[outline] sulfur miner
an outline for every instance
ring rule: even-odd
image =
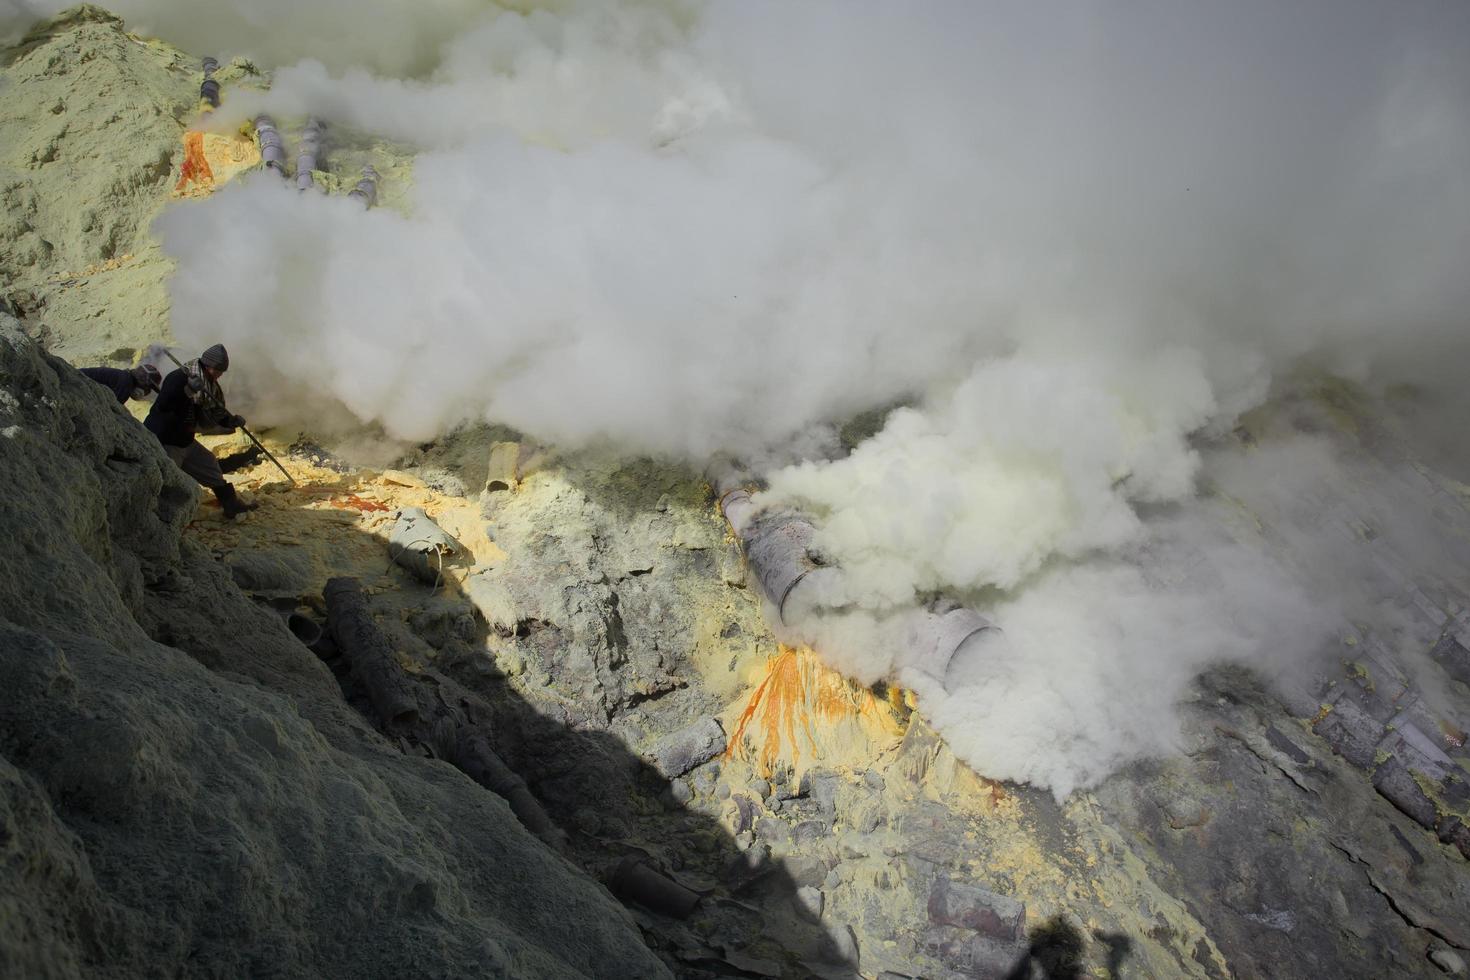
[[[195,439],[199,432],[216,433],[232,431],[246,423],[242,416],[229,413],[218,379],[229,367],[228,353],[223,345],[215,344],[204,351],[199,358],[174,370],[164,379],[160,392],[145,421],[145,426],[158,437],[169,457],[188,475],[215,493],[228,520],[255,509],[258,504],[241,500],[233,486],[225,479],[218,460]]]

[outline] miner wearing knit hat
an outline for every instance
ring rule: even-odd
[[[171,372],[163,381],[160,391],[145,421],[145,426],[158,437],[169,457],[188,475],[215,493],[228,519],[256,508],[257,504],[242,501],[231,484],[226,480],[214,455],[197,441],[196,436],[201,432],[208,434],[228,433],[245,424],[244,417],[228,413],[218,379],[229,367],[229,356],[223,345],[215,344],[207,349],[196,359]]]
[[[103,367],[86,368],[80,369],[80,373],[112,391],[119,404],[125,403],[129,398],[141,400],[151,393],[158,390],[161,380],[161,376],[157,368],[149,364],[141,364],[130,369]]]

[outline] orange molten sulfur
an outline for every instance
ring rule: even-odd
[[[203,139],[205,133],[198,131],[190,131],[184,136],[185,159],[182,165],[180,178],[174,191],[182,191],[190,182],[205,183],[213,183],[213,173],[204,152]]]
[[[733,729],[726,756],[745,759],[766,777],[779,767],[799,774],[818,762],[826,765],[867,764],[877,752],[896,743],[903,731],[897,706],[824,665],[811,650],[782,647],[777,655],[767,660],[764,678],[752,692]]]
[[[387,505],[380,502],[366,499],[354,494],[350,494],[345,496],[333,498],[331,504],[346,509],[352,509],[364,512],[385,512],[391,509]]]

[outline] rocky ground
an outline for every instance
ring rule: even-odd
[[[0,123],[4,280],[11,304],[0,320],[0,630],[3,673],[0,975],[908,977],[1363,977],[1465,975],[1470,954],[1470,787],[1463,735],[1470,722],[1470,582],[1425,578],[1372,534],[1373,511],[1351,487],[1321,488],[1321,511],[1382,568],[1382,594],[1403,609],[1398,632],[1348,622],[1342,670],[1277,686],[1228,668],[1202,676],[1185,710],[1184,754],[1132,768],[1060,804],[1049,794],[989,781],[961,766],[904,692],[860,689],[771,639],[739,554],[699,474],[676,466],[531,445],[512,432],[471,426],[374,469],[311,433],[266,434],[296,484],[259,459],[232,477],[263,505],[245,522],[224,523],[129,415],[64,363],[126,362],[167,332],[166,265],[146,229],[178,180],[183,128],[195,109],[198,59],[128,35],[118,21],[90,8],[40,30],[4,57]],[[499,797],[451,766],[451,756],[376,713],[370,691],[343,651],[301,642],[326,621],[325,584],[336,576],[356,576],[407,684],[478,727],[562,832],[531,835]],[[1366,469],[1397,481],[1400,506],[1432,513],[1449,541],[1470,541],[1466,488],[1418,465],[1374,409],[1334,388],[1305,393],[1231,437],[1260,444],[1310,423]],[[389,539],[403,509],[422,508],[454,541],[423,576],[397,562]],[[401,166],[366,137],[332,166],[344,185],[365,159]]]
[[[284,620],[241,594],[225,566],[182,529],[194,515],[198,491],[162,456],[158,444],[97,387],[23,338],[8,315],[0,322],[3,561],[3,761],[4,933],[0,969],[6,976],[387,974],[533,976],[661,975],[663,970],[612,898],[522,829],[505,804],[444,764],[406,756],[371,730],[344,701],[330,671],[287,631]]]

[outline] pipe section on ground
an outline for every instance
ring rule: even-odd
[[[286,178],[286,153],[283,141],[273,120],[268,115],[261,115],[254,119],[260,146],[262,161],[266,167],[272,169],[282,178]]]
[[[686,918],[691,914],[701,898],[700,894],[688,888],[649,866],[643,858],[630,854],[618,865],[609,882],[610,890],[622,900],[634,902],[656,912],[680,919]]]
[[[925,610],[910,623],[907,633],[908,650],[918,669],[940,683],[948,692],[955,687],[957,670],[971,653],[978,651],[985,642],[999,638],[1001,631],[990,619],[969,608],[936,606]]]
[[[760,511],[755,504],[739,470],[724,465],[710,472],[710,480],[720,499],[720,508],[740,542],[743,554],[763,593],[772,604],[782,624],[787,625],[798,589],[832,573],[812,550],[816,527],[801,514],[790,510]]]
[[[420,720],[418,704],[408,678],[397,662],[391,645],[374,621],[358,582],[351,578],[333,578],[326,583],[323,594],[328,610],[328,627],[338,648],[347,656],[353,678],[365,691],[382,728],[388,730],[411,726]]]
[[[313,171],[320,169],[320,156],[325,128],[325,124],[314,117],[309,117],[303,132],[298,150],[296,169],[296,185],[298,189],[304,191],[315,186]]]
[[[483,787],[505,799],[518,820],[536,836],[559,850],[565,845],[564,833],[547,814],[521,777],[510,768],[492,748],[488,735],[451,722],[442,726],[435,743],[442,757]]]
[[[375,168],[370,165],[363,168],[361,178],[352,191],[348,193],[349,198],[361,202],[367,210],[371,208],[376,204],[377,199],[379,176]]]
[[[405,508],[395,513],[396,520],[389,534],[388,550],[391,560],[408,571],[421,581],[436,587],[442,581],[445,560],[461,553],[461,546],[453,537],[443,530],[420,508]]]
[[[739,541],[746,562],[766,599],[771,603],[782,625],[794,625],[806,616],[821,612],[820,595],[831,594],[841,582],[841,567],[826,564],[812,548],[816,527],[806,516],[789,509],[761,510],[753,499],[746,477],[737,467],[718,462],[706,474],[719,499],[719,508]],[[987,642],[999,638],[1003,633],[990,619],[973,610],[952,605],[937,605],[915,612],[906,626],[907,657],[903,658],[949,690],[956,679],[956,666]]]
[[[202,61],[203,80],[200,89],[200,96],[202,100],[207,102],[213,108],[218,108],[220,104],[220,86],[218,81],[213,78],[214,73],[218,67],[218,61],[212,57],[204,57]]]
[[[303,645],[315,652],[325,648],[326,630],[312,618],[298,612],[293,611],[288,614],[286,622],[289,630]]]
[[[746,523],[742,539],[747,562],[766,595],[775,606],[782,623],[787,623],[794,596],[799,587],[814,584],[810,577],[824,570],[824,566],[811,549],[817,528],[807,520],[794,512],[774,512],[755,515]]]

